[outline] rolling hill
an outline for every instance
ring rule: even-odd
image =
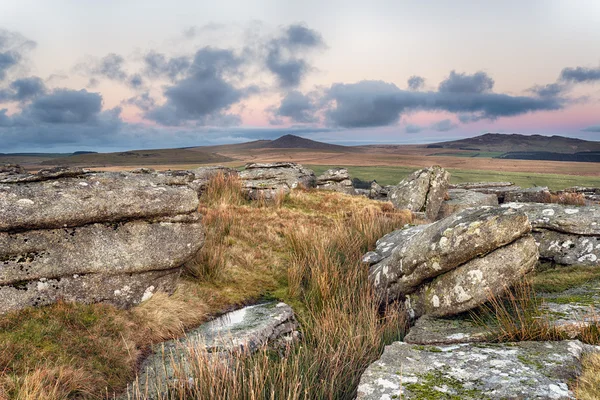
[[[454,149],[459,150],[511,153],[517,152],[528,153],[536,152],[555,153],[572,154],[586,152],[596,152],[600,151],[600,142],[588,141],[580,139],[557,136],[488,133],[480,136],[460,140],[437,143],[427,145],[427,148]]]

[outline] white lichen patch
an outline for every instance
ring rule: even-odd
[[[22,199],[17,200],[17,204],[21,205],[22,206],[30,206],[35,204],[34,201],[33,201],[29,199],[24,198]]]
[[[472,299],[472,296],[468,294],[462,286],[458,285],[454,287],[454,291],[455,297],[457,302],[462,303],[468,301]]]
[[[440,305],[440,300],[438,296],[437,295],[433,295],[431,300],[433,307],[438,308]]]
[[[542,212],[543,215],[546,216],[554,216],[555,214],[555,210],[553,209],[544,209]]]
[[[571,215],[576,214],[580,211],[576,209],[565,209],[564,211],[565,213]]]
[[[143,302],[150,299],[153,296],[155,288],[154,286],[147,287],[143,294],[141,301],[142,302]]]

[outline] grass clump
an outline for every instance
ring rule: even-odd
[[[577,287],[592,281],[596,281],[600,280],[600,267],[580,266],[572,266],[568,267],[563,267],[548,269],[537,273],[533,278],[533,287],[536,292],[555,293],[563,292],[571,288]]]

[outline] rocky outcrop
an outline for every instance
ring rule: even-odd
[[[177,376],[173,367],[172,359],[180,371],[191,371],[189,356],[195,351],[205,351],[213,355],[214,361],[226,359],[231,353],[243,351],[254,352],[263,346],[277,349],[299,339],[298,326],[292,309],[284,303],[271,302],[247,307],[231,312],[205,324],[190,332],[183,338],[166,342],[155,347],[154,351],[142,364],[139,377],[129,392],[131,393],[148,391],[152,398],[162,398],[156,393],[164,393],[169,385],[174,383]]]
[[[596,266],[600,265],[600,207],[596,206],[582,207],[551,204],[508,203],[502,205],[503,208],[518,210],[526,214],[530,220],[533,228],[533,235],[539,246],[540,258],[562,265],[581,265]]]
[[[492,344],[488,343],[475,343],[444,346],[433,346],[413,345],[401,342],[396,342],[386,347],[380,359],[369,366],[362,376],[358,388],[358,399],[367,400],[400,398],[409,399],[439,398],[472,400],[489,399],[573,399],[574,395],[568,385],[580,374],[582,355],[595,350],[594,346],[586,345],[578,341],[563,341],[561,342],[527,342]]]
[[[261,199],[268,200],[274,199],[279,193],[288,194],[292,189],[299,188],[311,188],[315,186],[316,179],[313,171],[305,168],[300,164],[285,162],[279,162],[275,163],[251,163],[246,165],[244,170],[239,175],[242,181],[242,188],[246,196],[252,200],[257,200]]]
[[[404,338],[404,343],[423,345],[445,345],[463,343],[485,342],[487,340],[492,339],[492,332],[486,327],[467,319],[459,318],[438,318],[425,315],[416,320],[414,326],[411,327],[409,332]]]
[[[437,219],[442,219],[467,208],[471,208],[483,206],[498,206],[498,199],[496,195],[492,194],[485,194],[463,189],[450,189],[448,192],[448,199],[443,202],[440,208]]]
[[[498,187],[474,188],[469,190],[485,194],[492,194],[497,196],[499,204],[504,203],[506,198],[507,194],[514,192],[518,192],[522,190],[521,187],[517,186],[511,185],[512,186]]]
[[[388,198],[397,209],[406,209],[416,212],[424,212],[427,220],[435,220],[445,196],[449,184],[450,174],[442,168],[438,166],[434,166],[429,168],[416,171],[401,182],[389,192]]]
[[[512,191],[505,193],[504,202],[514,202],[537,203],[548,203],[550,200],[550,192],[547,187],[535,187]]]
[[[575,187],[568,188],[558,193],[559,195],[562,193],[579,194],[583,197],[587,205],[600,204],[600,188],[589,187],[573,186]]]
[[[537,247],[530,233],[531,226],[525,214],[512,209],[485,207],[477,209],[468,209],[432,224],[410,228],[390,234],[380,240],[373,254],[367,254],[364,261],[377,263],[370,267],[369,277],[381,301],[405,300],[408,309],[413,317],[428,314],[438,316],[451,315],[466,311],[485,302],[491,294],[498,295],[521,279],[524,274],[532,270],[538,259]]]
[[[353,186],[352,181],[346,168],[334,168],[326,171],[316,178],[316,185],[317,189],[334,191],[354,195],[356,192]]]
[[[478,189],[501,188],[507,187],[514,186],[514,183],[510,182],[469,182],[465,183],[453,184],[449,185],[449,189],[462,189],[469,190]]]
[[[389,193],[395,187],[390,185],[383,186],[379,185],[375,180],[371,184],[369,192],[368,197],[372,199],[377,200],[387,201]]]
[[[199,214],[197,213],[198,199],[196,193],[177,177],[157,177],[151,174],[117,173],[88,173],[81,170],[64,169],[34,174],[16,174],[0,183],[0,306],[0,314],[25,307],[49,304],[61,299],[84,302],[106,302],[124,307],[139,303],[159,290],[169,292],[174,289],[181,266],[198,252],[203,243],[204,236]]]
[[[200,197],[203,194],[210,180],[220,174],[226,177],[238,177],[239,175],[238,171],[232,168],[221,166],[211,166],[207,167],[200,167],[189,171],[194,175],[192,182],[188,185],[191,187],[197,192]]]

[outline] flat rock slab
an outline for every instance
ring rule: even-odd
[[[68,302],[93,303],[108,303],[122,308],[126,308],[139,303],[152,297],[155,292],[159,291],[171,293],[175,290],[181,269],[177,268],[163,271],[153,271],[116,275],[93,274],[65,276],[55,279],[49,279],[43,278],[11,285],[0,286],[0,314],[17,310],[28,307],[34,307],[48,305],[63,300]]]
[[[498,206],[498,199],[496,195],[492,194],[485,194],[463,189],[451,189],[447,191],[449,199],[444,201],[441,206],[438,214],[437,219],[442,219],[462,210],[469,208],[484,206]]]
[[[464,189],[468,190],[475,189],[500,188],[514,186],[514,183],[510,182],[467,182],[465,183],[453,184],[448,187],[451,189]]]
[[[411,327],[409,332],[404,338],[404,342],[411,344],[428,345],[443,345],[463,343],[482,342],[488,340],[493,333],[487,328],[477,324],[469,319],[463,318],[439,318],[428,316],[423,316],[416,320],[415,324]]]
[[[573,234],[569,234],[545,229],[537,229],[532,233],[539,246],[540,257],[545,260],[552,261],[557,264],[570,265],[597,266],[600,265],[600,235],[590,236],[585,236]]]
[[[297,339],[298,335],[297,329],[298,325],[292,309],[286,303],[271,302],[246,307],[226,314],[191,331],[183,338],[167,342],[155,347],[154,353],[147,358],[142,365],[136,387],[129,389],[143,392],[147,389],[153,395],[166,389],[167,383],[176,377],[169,359],[176,360],[179,367],[186,371],[190,371],[188,357],[191,349],[203,349],[215,355],[214,359],[219,360],[223,359],[233,352],[244,351],[254,352],[264,345],[278,347]],[[154,382],[160,382],[160,387],[152,386]]]
[[[575,399],[568,386],[578,375],[581,369],[581,356],[587,352],[596,351],[594,346],[585,345],[578,341],[563,341],[561,342],[523,342],[498,344],[474,343],[446,346],[425,346],[396,342],[386,347],[380,359],[369,366],[361,378],[358,388],[358,398],[363,400],[400,399],[461,399],[468,400],[493,399]]]
[[[179,267],[199,251],[204,241],[204,233],[199,214],[195,214],[153,223],[141,221],[107,224],[91,224],[79,227],[56,229],[34,230],[16,233],[0,232],[0,286],[42,278],[59,278],[76,274],[81,275],[95,273],[110,275],[171,269]],[[4,309],[0,303],[0,310]]]
[[[550,192],[547,187],[535,187],[531,188],[522,189],[517,191],[511,191],[506,193],[504,200],[506,202],[548,203],[550,198]]]
[[[248,198],[255,200],[265,199],[267,200],[274,199],[280,193],[286,194],[297,187],[304,188],[310,188],[315,186],[316,178],[313,171],[304,167],[300,164],[284,162],[278,162],[274,163],[251,163],[246,165],[244,170],[239,173],[240,178],[242,181],[242,189]]]
[[[0,231],[19,231],[33,229],[45,229],[71,227],[100,222],[112,222],[136,219],[143,219],[188,214],[196,211],[199,203],[196,192],[189,187],[162,183],[150,175],[121,173],[91,173],[75,177],[64,177],[33,182],[0,184]]]
[[[554,204],[514,203],[507,203],[500,206],[506,208],[511,208],[525,213],[529,218],[534,229],[542,229],[553,230],[558,232],[592,236],[596,236],[600,235],[600,207],[596,206],[569,206]]]
[[[523,189],[518,186],[510,185],[512,186],[507,186],[476,188],[468,189],[477,192],[487,194],[492,194],[496,195],[500,204],[504,203],[507,194],[513,192],[517,192]]]

